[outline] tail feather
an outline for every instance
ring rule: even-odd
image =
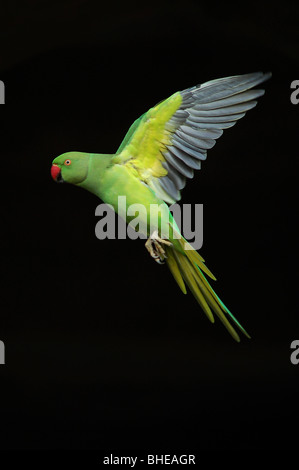
[[[172,231],[173,229],[173,234],[175,238],[179,244],[182,251],[185,253],[192,264],[195,264],[211,278],[216,281],[216,278],[204,263],[205,261],[203,257],[187,242],[175,228],[172,224],[171,226]]]
[[[194,296],[211,322],[214,323],[214,318],[210,308],[209,307],[201,289],[198,289],[198,286],[196,284],[196,279],[193,272],[190,268],[190,262],[187,257],[178,252],[174,251],[175,257],[182,274],[188,286],[192,292]]]
[[[188,294],[179,268],[175,258],[174,255],[174,250],[173,250],[168,247],[166,247],[167,255],[167,264],[169,268],[172,273],[174,278],[182,291],[184,294]]]
[[[216,279],[209,269],[205,266],[203,258],[186,241],[183,237],[178,240],[181,249],[178,250],[169,245],[166,249],[167,263],[175,279],[183,292],[186,293],[185,281],[194,296],[211,322],[214,323],[214,318],[213,313],[217,315],[220,320],[235,340],[239,342],[240,338],[237,332],[230,322],[231,321],[246,337],[251,338],[246,331],[218,297],[205,277],[204,272],[212,279]],[[228,320],[225,314],[229,316]]]

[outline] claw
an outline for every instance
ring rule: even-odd
[[[159,237],[158,232],[156,229],[149,238],[145,244],[145,246],[149,252],[152,257],[160,264],[164,264],[166,258],[165,251],[162,245],[171,246],[172,244],[169,240],[163,239]]]

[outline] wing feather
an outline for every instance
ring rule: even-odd
[[[151,109],[137,120],[131,127],[113,160],[114,163],[132,166],[142,181],[155,191],[158,197],[171,204],[180,199],[180,190],[186,185],[186,178],[193,178],[195,169],[201,169],[201,162],[207,158],[207,150],[212,148],[225,129],[230,128],[250,110],[256,106],[258,98],[264,94],[264,90],[252,88],[270,78],[272,73],[257,72],[249,74],[233,76],[209,81],[174,94]]]
[[[177,156],[172,154],[172,152],[168,151],[164,153],[164,155],[168,163],[184,176],[188,178],[193,178],[194,174],[193,168],[186,164],[185,163],[182,159],[178,158],[176,158]],[[200,169],[199,167],[196,169]]]

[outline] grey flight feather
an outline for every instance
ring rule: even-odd
[[[206,151],[214,146],[216,141],[222,134],[224,129],[234,126],[238,120],[244,116],[246,112],[257,105],[256,99],[264,94],[264,90],[251,88],[271,78],[271,73],[258,72],[249,74],[233,76],[210,81],[180,92],[183,99],[180,107],[168,121],[164,127],[170,133],[171,144],[165,145],[166,149],[162,153],[166,161],[162,163],[168,173],[165,177],[155,178],[155,188],[159,193],[159,184],[162,190],[161,196],[165,201],[171,204],[180,199],[180,190],[186,185],[186,178],[193,178],[195,169],[201,169],[201,160],[206,160]]]

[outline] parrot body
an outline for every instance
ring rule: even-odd
[[[139,179],[135,171],[125,165],[117,164],[109,165],[103,170],[102,163],[103,155],[91,154],[90,159],[91,177],[82,182],[80,186],[90,191],[95,194],[106,203],[111,205],[117,213],[118,211],[118,201],[119,195],[126,195],[126,220],[128,224],[134,216],[127,216],[127,210],[130,205],[137,203],[141,204],[145,207],[148,218],[150,214],[150,205],[163,206],[165,213],[169,213],[168,207],[164,201],[158,198],[152,190]],[[143,227],[147,230],[143,233],[149,236],[149,220],[144,220]],[[112,155],[108,156],[110,163]],[[138,193],[138,199],[135,197]]]
[[[76,152],[67,152],[54,159],[51,171],[53,179],[58,182],[67,181],[91,192],[118,211],[119,196],[126,196],[126,210],[124,215],[128,224],[136,215],[128,214],[128,208],[137,203],[142,205],[145,210],[139,230],[148,237],[146,248],[157,262],[166,262],[181,290],[186,294],[186,283],[211,322],[215,313],[236,341],[241,341],[235,327],[249,337],[247,333],[215,293],[204,274],[215,280],[214,276],[206,266],[202,257],[189,244],[180,233],[167,204],[172,204],[180,199],[180,190],[186,185],[186,178],[192,178],[196,169],[201,169],[201,162],[206,159],[207,150],[211,148],[222,134],[224,129],[233,126],[247,111],[256,105],[255,99],[264,94],[264,90],[251,89],[256,85],[270,78],[271,74],[254,73],[215,80],[175,93],[167,99],[157,104],[133,123],[116,153],[111,155]]]

